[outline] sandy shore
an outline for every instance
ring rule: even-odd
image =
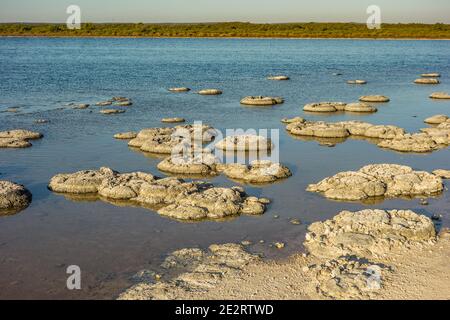
[[[312,264],[317,264],[324,262],[312,256],[304,257],[300,255],[295,255],[283,262],[270,262],[248,265],[238,277],[234,276],[227,277],[217,286],[203,293],[191,292],[178,298],[183,299],[273,299],[301,300],[308,299],[327,299],[316,291],[316,281],[309,272],[305,272],[304,268]],[[374,260],[374,262],[393,266],[393,272],[382,278],[382,288],[376,291],[376,299],[450,299],[450,232],[442,233],[437,243],[420,250],[395,250],[387,258]]]

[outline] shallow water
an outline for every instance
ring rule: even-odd
[[[227,39],[88,39],[0,38],[0,130],[24,128],[42,132],[46,137],[33,143],[33,147],[21,150],[0,149],[0,178],[25,184],[33,194],[33,202],[27,209],[15,215],[0,217],[0,298],[112,298],[132,284],[131,276],[138,271],[158,265],[167,253],[180,248],[246,240],[256,243],[250,250],[264,253],[267,258],[281,258],[301,250],[305,229],[309,223],[330,218],[343,209],[358,210],[364,208],[410,208],[426,214],[439,213],[443,215],[442,225],[449,225],[449,192],[430,200],[430,206],[420,206],[418,200],[389,200],[371,205],[330,201],[320,195],[305,192],[306,185],[341,171],[356,170],[369,163],[399,163],[425,170],[450,167],[450,150],[446,149],[426,155],[404,154],[383,150],[363,140],[349,140],[332,148],[322,147],[315,141],[304,141],[288,136],[279,120],[284,117],[303,116],[313,120],[334,121],[356,119],[379,124],[394,124],[411,131],[424,127],[423,119],[435,114],[450,114],[450,101],[432,101],[428,96],[433,91],[450,91],[450,41],[410,41]],[[100,201],[74,201],[48,191],[46,185],[53,174],[108,166],[122,172],[142,170],[163,176],[155,167],[160,160],[129,149],[126,142],[112,139],[114,133],[161,125],[160,118],[180,115],[189,121],[200,120],[217,128],[233,128],[280,129],[280,161],[293,170],[294,176],[277,184],[260,187],[245,186],[248,193],[273,199],[265,215],[258,217],[243,216],[223,222],[184,223],[168,219],[144,208],[120,207]],[[307,115],[300,109],[305,103],[332,100],[351,102],[366,94],[382,94],[391,97],[391,103],[378,105],[379,113],[367,115],[343,114]],[[130,97],[134,103],[123,115],[102,116],[95,105],[85,110],[72,110],[68,103],[95,103],[118,95]],[[286,98],[285,104],[267,108],[242,107],[238,100],[247,95],[274,95]],[[66,266],[80,265],[82,272],[82,291],[66,290]],[[170,94],[166,89],[174,86],[186,86],[194,89],[219,88],[225,92],[220,96],[200,96],[193,93]],[[415,85],[411,82],[425,72],[440,72],[442,85],[434,86]],[[269,74],[288,74],[292,80],[279,82],[264,80]],[[231,186],[237,184],[222,177],[211,179],[218,186]],[[366,79],[369,83],[364,86],[346,85],[349,79]],[[275,241],[286,242],[287,247],[281,251],[268,246]],[[290,218],[298,218],[304,223],[298,227],[289,223]],[[18,113],[1,112],[13,106],[20,106]],[[34,124],[34,120],[43,118],[51,121],[46,124]],[[333,76],[337,72],[343,76]]]

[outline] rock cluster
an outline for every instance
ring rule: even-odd
[[[144,282],[137,284],[126,291],[119,296],[119,300],[170,300],[177,299],[187,292],[204,292],[218,285],[225,276],[229,276],[238,275],[244,267],[251,263],[260,261],[259,256],[251,254],[245,251],[242,245],[234,244],[225,244],[219,245],[213,244],[207,250],[203,250],[195,248],[190,248],[178,250],[169,255],[160,267],[168,272],[175,270],[179,270],[181,274],[170,280],[166,280],[154,283]]]
[[[162,171],[174,174],[195,175],[216,175],[223,174],[232,180],[236,180],[254,184],[263,183],[269,183],[290,177],[292,174],[288,168],[278,163],[275,163],[269,160],[254,160],[248,165],[236,163],[226,164],[222,164],[214,155],[207,153],[202,153],[193,157],[175,156],[168,157],[158,164],[158,169]]]
[[[19,210],[27,207],[31,203],[32,197],[31,193],[23,186],[9,181],[0,180],[0,214],[2,214],[2,211]]]
[[[309,185],[306,191],[323,193],[326,198],[338,200],[351,201],[359,201],[372,198],[381,197],[391,198],[406,197],[424,197],[433,195],[442,192],[444,188],[443,183],[441,178],[433,174],[423,171],[414,171],[411,167],[394,164],[375,164],[366,166],[357,171],[351,171],[338,173],[334,176],[326,178],[318,183]]]
[[[321,102],[319,103],[314,103],[308,104],[304,106],[303,110],[307,112],[328,113],[341,111],[343,112],[372,113],[377,111],[378,109],[366,103],[351,103],[349,104],[341,102]]]
[[[17,130],[0,131],[0,148],[22,148],[31,147],[32,145],[28,140],[34,140],[42,138],[44,136],[40,133],[21,129],[15,129]]]
[[[138,148],[142,151],[160,154],[169,154],[173,153],[179,149],[179,152],[186,151],[187,147],[189,149],[194,148],[201,150],[203,144],[213,140],[217,133],[215,129],[207,125],[181,125],[171,128],[150,128],[141,130],[136,136],[136,137],[129,141],[128,145],[132,147]]]
[[[219,188],[200,181],[188,182],[174,178],[159,178],[147,173],[137,172],[122,174],[105,167],[96,170],[89,170],[66,174],[60,174],[53,176],[48,185],[50,190],[60,193],[80,195],[89,195],[96,194],[107,201],[115,201],[135,203],[144,206],[156,207],[158,214],[180,220],[219,219],[244,214],[259,215],[264,213],[267,199],[260,199],[246,195],[243,189],[239,187],[227,188]]]
[[[369,123],[358,121],[346,121],[333,123],[308,121],[301,118],[295,118],[290,120],[286,128],[292,135],[317,138],[338,138],[345,139],[351,137],[362,137],[377,144],[379,147],[401,152],[408,152],[423,153],[430,152],[444,148],[450,145],[450,121],[440,122],[438,126],[431,128],[424,128],[418,133],[406,133],[404,129],[395,126],[387,125],[374,125]],[[436,124],[446,116],[436,116],[425,120],[430,123],[435,122]]]
[[[262,106],[275,105],[284,103],[284,99],[280,97],[275,97],[255,96],[250,96],[243,98],[240,102],[241,104],[246,105]]]

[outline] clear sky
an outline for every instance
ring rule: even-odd
[[[0,0],[0,22],[65,22],[67,17],[66,10],[67,6],[73,4],[80,5],[82,12],[82,21],[89,22],[209,22],[232,21],[267,22],[306,22],[310,21],[323,22],[363,22],[367,20],[366,8],[370,5],[377,5],[382,9],[382,22],[419,22],[432,23],[439,22],[450,23],[450,0],[299,0],[68,0]]]

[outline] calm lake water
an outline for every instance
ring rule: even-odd
[[[340,121],[356,119],[374,123],[397,125],[411,131],[424,127],[423,119],[436,114],[450,114],[450,101],[433,101],[427,97],[433,91],[450,91],[450,41],[283,40],[220,39],[56,39],[0,38],[0,129],[23,128],[42,132],[46,137],[24,150],[0,149],[0,178],[25,184],[33,194],[33,202],[27,209],[15,215],[0,217],[0,298],[84,298],[111,299],[133,284],[131,278],[137,271],[156,267],[169,252],[180,248],[249,240],[256,244],[249,249],[264,254],[269,259],[280,259],[301,250],[306,227],[312,222],[330,218],[343,209],[358,210],[364,208],[409,208],[428,215],[438,213],[443,215],[442,225],[450,225],[450,197],[448,192],[430,202],[430,206],[421,206],[418,200],[389,200],[373,205],[335,202],[305,191],[307,185],[340,171],[355,170],[369,163],[399,163],[425,170],[450,167],[450,149],[445,149],[428,155],[404,154],[383,150],[365,141],[349,140],[333,148],[321,147],[317,142],[294,139],[285,132],[280,120],[285,117],[302,116],[312,120]],[[293,170],[294,176],[279,183],[262,187],[245,187],[249,193],[274,200],[266,213],[259,217],[242,216],[225,222],[182,223],[165,218],[147,209],[116,206],[102,202],[75,202],[47,190],[47,183],[54,174],[108,166],[121,172],[144,171],[163,176],[155,167],[160,160],[129,149],[126,142],[113,139],[114,133],[161,125],[160,118],[180,115],[189,121],[200,120],[219,129],[232,128],[280,129],[280,161]],[[369,115],[339,114],[324,116],[305,115],[301,109],[305,103],[332,100],[351,102],[366,94],[382,94],[391,97],[390,103],[380,105],[378,113]],[[96,106],[84,110],[73,110],[67,103],[95,103],[121,94],[133,99],[134,105],[123,114],[115,116],[100,115]],[[285,97],[285,103],[271,108],[250,108],[241,106],[238,101],[246,95],[272,95]],[[171,95],[166,88],[184,85],[195,90],[203,88],[220,88],[225,92],[220,96],[200,96],[193,93]],[[82,291],[66,290],[66,267],[79,264],[82,271]],[[434,86],[416,86],[411,82],[425,72],[441,72],[442,85]],[[271,74],[287,74],[292,81],[275,82],[264,79]],[[364,79],[370,82],[364,86],[350,86],[344,82],[351,79]],[[211,180],[218,186],[237,185],[222,177]],[[285,242],[287,247],[281,251],[268,246],[275,241]],[[304,223],[299,226],[289,224],[290,218],[298,218]],[[20,107],[18,113],[1,112],[15,106]],[[43,118],[51,121],[46,124],[34,124],[34,120]]]

